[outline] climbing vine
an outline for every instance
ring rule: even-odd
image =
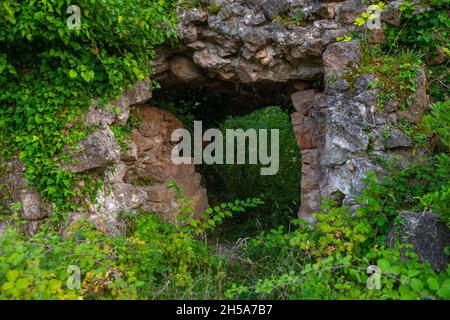
[[[434,76],[428,93],[435,100],[423,121],[416,125],[406,124],[402,129],[406,134],[430,143],[430,150],[417,162],[403,168],[384,160],[389,173],[381,178],[370,172],[363,182],[367,186],[357,200],[360,206],[354,210],[327,200],[316,217],[317,223],[314,228],[303,220],[291,219],[288,224],[239,242],[226,254],[218,255],[208,241],[208,235],[227,218],[262,205],[260,199],[230,200],[207,209],[199,219],[193,218],[192,201],[183,196],[180,189],[173,183],[180,206],[177,224],[167,223],[152,215],[123,212],[120,218],[127,227],[123,234],[114,237],[100,233],[91,225],[82,220],[66,229],[64,236],[47,221],[34,236],[29,237],[18,231],[24,222],[20,220],[21,203],[13,203],[8,209],[12,226],[0,231],[0,299],[124,299],[187,298],[366,299],[450,299],[450,268],[438,273],[404,245],[386,245],[392,223],[401,223],[397,213],[402,210],[435,211],[449,224],[450,182],[449,132],[448,69],[444,63],[428,72]],[[27,180],[61,211],[75,210],[81,205],[78,199],[95,194],[96,184],[93,178],[62,169],[72,160],[68,153],[95,128],[84,126],[82,116],[96,96],[104,106],[132,84],[150,74],[155,46],[175,39],[176,0],[145,1],[141,0],[80,0],[80,28],[68,28],[66,10],[71,3],[67,0],[19,1],[3,0],[0,9],[0,168],[0,174],[7,170],[6,160],[21,159]],[[402,6],[403,17],[400,26],[387,28],[386,46],[366,48],[359,74],[347,77],[350,82],[363,73],[373,74],[379,79],[367,85],[380,91],[379,112],[383,111],[385,103],[396,98],[401,100],[400,109],[406,110],[414,102],[408,98],[417,91],[416,79],[426,60],[443,54],[448,61],[449,0],[430,0],[424,2],[433,8],[417,14],[418,5],[406,2]],[[261,215],[269,216],[277,210],[288,213],[292,200],[298,200],[297,187],[300,177],[291,173],[300,173],[297,147],[287,114],[279,108],[267,108],[245,117],[228,119],[221,129],[240,127],[279,127],[283,131],[285,156],[281,175],[268,183],[257,180],[252,168],[225,169],[220,173],[231,182],[229,190],[256,192],[281,205],[278,209],[266,207]],[[379,288],[368,287],[368,267],[379,267],[382,283]],[[118,142],[125,148],[127,131],[134,127],[134,119],[126,127],[111,126]],[[205,0],[187,0],[182,2],[186,8],[201,6],[216,15],[222,8],[216,4],[205,8]],[[192,100],[168,106],[192,120]],[[69,288],[70,274],[67,267],[74,264],[80,268],[80,284],[75,288]],[[373,16],[365,15],[356,24],[366,23]],[[295,23],[301,25],[305,17],[293,16]]]
[[[25,176],[45,198],[54,203],[58,208],[76,209],[74,184],[84,177],[61,169],[61,164],[70,161],[64,148],[72,148],[85,137],[87,130],[81,120],[82,113],[86,111],[94,97],[100,97],[105,102],[116,97],[127,87],[151,72],[151,59],[154,55],[154,47],[174,37],[174,26],[176,21],[175,0],[146,1],[134,0],[123,2],[108,0],[97,1],[91,0],[78,1],[77,5],[81,8],[80,29],[68,29],[66,11],[71,2],[67,0],[54,0],[23,2],[5,0],[0,7],[0,150],[3,159],[18,157],[26,167]]]

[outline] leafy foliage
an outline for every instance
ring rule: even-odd
[[[405,109],[415,102],[413,97],[417,89],[417,82],[416,80],[419,75],[420,68],[424,66],[420,55],[411,51],[405,51],[394,54],[388,54],[382,51],[380,47],[363,46],[363,58],[359,69],[356,73],[352,73],[346,76],[353,84],[357,77],[363,74],[373,74],[378,80],[375,82],[369,83],[369,87],[373,88],[377,88],[381,91],[378,95],[378,109],[383,110],[385,102],[397,100],[399,103],[398,109]]]
[[[429,61],[438,56],[442,56],[447,62],[442,65],[432,66],[428,67],[429,91],[430,96],[438,100],[443,100],[448,99],[448,86],[450,79],[450,73],[448,65],[450,54],[450,44],[449,40],[450,20],[449,14],[450,10],[450,0],[422,0],[420,1],[403,1],[400,10],[402,14],[401,19],[401,24],[398,26],[388,25],[386,31],[387,39],[384,49],[389,54],[392,52],[401,51],[406,48],[422,54]]]
[[[449,299],[450,269],[439,274],[435,273],[428,264],[419,262],[417,256],[406,247],[398,244],[393,248],[388,248],[384,245],[386,232],[378,227],[388,224],[388,220],[383,218],[378,207],[370,204],[357,209],[355,215],[351,215],[348,207],[334,207],[332,202],[328,202],[320,213],[313,215],[319,220],[313,229],[301,219],[292,221],[299,227],[286,231],[281,227],[268,233],[263,233],[250,241],[244,249],[248,270],[240,274],[240,279],[234,282],[224,294],[229,298],[272,299],[420,299]],[[369,266],[376,266],[381,272],[374,275],[379,277],[379,286],[372,289],[367,286],[371,276]],[[364,197],[364,201],[372,199],[377,199]]]
[[[237,223],[241,224],[240,230],[246,229],[242,226],[243,220],[251,219],[251,223],[257,219],[263,228],[269,228],[281,224],[287,224],[290,216],[297,212],[299,201],[301,163],[300,162],[300,151],[290,121],[289,115],[279,107],[268,107],[254,112],[246,116],[240,117],[231,117],[226,120],[221,127],[224,137],[227,129],[256,129],[269,129],[269,137],[271,129],[279,129],[280,144],[279,158],[280,163],[278,174],[270,176],[262,176],[259,171],[263,165],[259,164],[253,165],[249,164],[239,165],[214,165],[206,169],[208,174],[213,175],[217,189],[210,188],[211,195],[220,199],[255,197],[263,199],[266,204],[263,209],[241,218],[236,219]],[[267,150],[271,151],[271,144],[268,143]],[[246,150],[247,155],[249,147],[247,143]],[[248,234],[249,230],[243,232]],[[248,228],[255,228],[249,225]]]
[[[0,299],[132,299],[209,298],[218,298],[222,295],[221,282],[224,278],[226,262],[223,258],[213,255],[206,242],[200,240],[205,231],[220,223],[224,217],[261,204],[259,199],[234,200],[233,201],[207,210],[202,221],[191,217],[192,212],[186,207],[181,206],[180,224],[169,224],[152,215],[128,216],[133,227],[127,235],[114,237],[100,233],[89,223],[82,221],[70,227],[63,238],[57,231],[47,227],[42,227],[39,233],[30,238],[12,228],[8,228],[4,234],[0,235]],[[68,270],[68,266],[76,266],[81,271],[79,288],[71,289],[68,285],[73,275]],[[16,227],[20,224],[18,220]]]
[[[421,1],[403,1],[400,10],[402,13],[402,22],[400,27],[390,26],[387,31],[387,45],[391,48],[412,48],[424,53],[435,54],[437,49],[444,50],[448,55],[450,49],[449,36],[450,20],[449,18],[450,0],[423,0]]]

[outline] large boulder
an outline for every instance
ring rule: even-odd
[[[114,134],[108,126],[98,129],[81,142],[78,147],[70,152],[71,156],[71,163],[65,166],[64,169],[67,169],[73,172],[84,172],[88,170],[99,168],[105,169],[108,165],[120,160],[120,147],[116,141]]]
[[[449,261],[449,256],[444,253],[444,249],[450,246],[450,230],[446,224],[441,220],[437,214],[430,212],[416,213],[418,212],[405,212],[398,214],[402,222],[395,224],[389,233],[388,242],[390,246],[394,246],[396,242],[412,245],[413,250],[417,253],[421,261],[429,262],[436,271],[444,271],[448,266]]]
[[[41,220],[53,214],[53,208],[52,204],[44,200],[33,186],[25,179],[25,168],[22,162],[16,158],[10,161],[0,161],[0,205],[10,211],[18,210],[22,219],[26,222],[21,228],[29,234],[34,234],[37,230],[41,222]],[[1,223],[0,234],[10,222],[6,221]],[[16,204],[21,204],[17,209],[14,208]]]
[[[356,40],[346,42],[340,42],[334,43],[328,46],[323,55],[323,61],[325,70],[325,74],[328,76],[328,80],[332,77],[334,78],[343,76],[347,72],[357,69],[362,56],[360,42]]]

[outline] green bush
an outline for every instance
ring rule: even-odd
[[[225,278],[227,260],[213,254],[202,236],[232,214],[261,204],[258,199],[248,199],[244,201],[236,200],[207,210],[200,221],[191,217],[192,211],[182,205],[179,224],[169,224],[152,215],[132,215],[124,214],[129,231],[126,235],[114,236],[102,234],[87,222],[82,221],[71,226],[63,238],[58,231],[44,225],[34,237],[28,237],[11,227],[0,235],[0,299],[169,299],[220,298],[223,294],[221,287]],[[71,289],[68,285],[69,278],[74,276],[72,271],[68,271],[68,266],[76,266],[80,271],[80,286]],[[178,198],[186,203],[190,200]],[[20,220],[15,227],[21,225]]]
[[[355,214],[351,214],[348,207],[334,207],[333,202],[327,202],[319,214],[314,214],[318,221],[314,228],[301,220],[293,220],[295,226],[286,231],[283,227],[259,235],[250,241],[243,249],[246,262],[245,266],[240,265],[234,272],[236,279],[232,279],[230,289],[225,292],[227,298],[264,299],[450,299],[450,268],[439,274],[433,271],[429,264],[419,262],[417,255],[411,252],[407,246],[397,244],[392,248],[387,248],[385,244],[386,228],[378,228],[389,223],[378,206],[373,203],[357,209]],[[378,267],[380,272],[372,275],[368,271]],[[374,286],[374,290],[368,287],[368,278]],[[360,202],[367,202],[368,198],[364,197]]]
[[[149,1],[81,0],[76,3],[81,9],[81,29],[69,29],[66,24],[69,17],[66,13],[70,0],[27,1],[4,0],[0,9],[0,153],[2,158],[19,155],[26,168],[26,178],[33,183],[44,197],[56,204],[58,208],[75,209],[77,204],[70,201],[77,195],[73,189],[76,180],[84,177],[60,170],[61,161],[71,160],[60,156],[64,146],[73,146],[85,137],[88,128],[84,128],[80,116],[90,104],[92,98],[99,97],[106,101],[117,96],[122,90],[150,73],[151,59],[154,55],[154,47],[173,37],[176,19],[175,0]]]
[[[397,51],[412,50],[425,56],[426,60],[430,60],[439,55],[443,55],[447,62],[442,65],[434,66],[428,66],[427,75],[429,88],[428,93],[433,99],[440,100],[445,100],[448,93],[448,84],[450,80],[450,72],[448,66],[450,55],[450,43],[449,39],[450,21],[450,0],[431,0],[409,1],[404,1],[400,7],[402,14],[400,26],[387,25],[386,32],[386,43],[384,46],[385,51],[389,54]],[[420,13],[415,12],[417,10],[424,10]]]
[[[127,237],[113,237],[101,234],[88,224],[82,222],[65,238],[54,232],[44,229],[30,239],[11,229],[0,237],[0,299],[121,299],[187,297],[201,294],[203,282],[194,288],[194,279],[201,279],[203,273],[213,272],[224,263],[208,254],[210,250],[201,242],[194,239],[188,232],[177,232],[175,226],[164,224],[154,216],[145,216],[136,221],[136,230]],[[66,284],[71,273],[66,271],[71,264],[81,269],[81,287],[70,290]],[[212,290],[216,286],[211,284]]]
[[[402,15],[400,27],[390,26],[387,30],[387,46],[390,48],[411,48],[420,51],[425,54],[436,55],[436,50],[440,49],[445,51],[448,56],[450,53],[449,31],[450,25],[450,20],[449,16],[450,0],[421,0],[419,1],[404,1],[400,8]],[[421,13],[414,12],[421,8],[426,8]],[[426,7],[430,5],[430,10]]]
[[[392,217],[386,216],[384,209],[385,198],[376,197],[379,186],[372,175],[366,182],[369,187],[360,200],[362,206],[352,215],[348,207],[336,207],[334,202],[326,201],[320,213],[315,215],[318,221],[315,228],[297,218],[288,230],[282,226],[269,232],[264,232],[243,244],[238,252],[223,255],[217,253],[207,242],[206,232],[214,229],[224,218],[262,203],[256,199],[226,203],[207,210],[202,221],[191,218],[192,211],[182,205],[179,224],[168,224],[151,215],[127,215],[128,231],[126,235],[113,237],[102,234],[83,221],[69,229],[64,237],[51,228],[43,227],[38,234],[30,238],[9,227],[0,237],[0,299],[229,299],[233,298],[258,299],[450,299],[450,269],[440,273],[434,272],[429,264],[419,262],[417,255],[409,251],[409,247],[397,244],[390,249],[385,246],[387,227],[392,221]],[[68,271],[68,266],[78,266],[81,272],[79,288],[69,289],[67,283],[74,274]],[[371,276],[367,269],[376,267],[381,271]],[[189,205],[189,200],[178,196],[179,200]],[[368,282],[374,285],[375,289],[368,288]]]
[[[225,137],[226,129],[264,129],[279,129],[280,145],[279,157],[280,161],[279,170],[277,174],[269,176],[262,176],[260,172],[262,164],[252,165],[248,164],[240,165],[213,165],[212,168],[207,168],[208,173],[212,172],[216,181],[214,185],[210,190],[212,194],[212,199],[217,198],[222,199],[256,197],[263,199],[266,204],[263,208],[254,213],[238,219],[238,223],[251,219],[250,223],[255,223],[256,219],[265,228],[275,227],[280,224],[287,224],[290,217],[296,215],[300,199],[300,183],[301,167],[300,152],[290,120],[289,114],[278,107],[268,107],[254,112],[246,116],[229,118],[220,126]],[[270,150],[270,144],[266,147]],[[241,225],[240,230],[245,229]]]

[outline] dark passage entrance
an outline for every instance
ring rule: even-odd
[[[261,165],[225,165],[199,165],[197,169],[202,175],[202,183],[208,190],[208,198],[211,206],[236,199],[261,198],[266,204],[247,212],[239,214],[227,220],[217,230],[215,235],[222,241],[232,241],[257,234],[260,230],[267,230],[282,225],[288,225],[291,218],[296,218],[300,204],[300,189],[301,167],[300,151],[291,124],[290,115],[293,111],[290,96],[289,86],[281,85],[240,86],[232,83],[223,83],[223,85],[212,87],[165,86],[155,91],[150,103],[156,107],[167,109],[180,119],[187,130],[193,130],[194,120],[202,120],[203,132],[209,128],[226,129],[279,129],[280,149],[279,153],[280,165],[278,173],[272,176],[260,176]]]

